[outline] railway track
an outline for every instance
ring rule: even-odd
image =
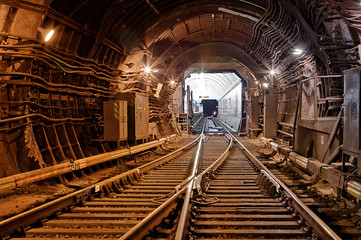
[[[96,238],[117,239],[200,239],[341,239],[325,224],[282,182],[236,139],[231,134],[206,136],[202,135],[185,147],[152,162],[82,190],[76,192],[1,222],[0,229],[3,239],[92,239]],[[206,119],[206,125],[210,126],[214,123],[212,119]]]
[[[195,210],[190,233],[193,239],[217,239],[240,238],[249,238],[264,239],[277,237],[279,239],[308,239],[309,235],[305,225],[299,222],[300,218],[287,208],[288,206],[283,203],[281,199],[276,198],[266,193],[257,183],[257,178],[259,178],[259,173],[255,171],[254,166],[240,151],[239,149],[235,149],[210,182],[208,187],[203,196],[195,201],[196,210]]]
[[[200,141],[204,136],[202,135],[186,147],[151,163],[114,178],[64,197],[56,203],[49,203],[53,206],[42,206],[1,222],[0,227],[3,238],[10,238],[8,234],[16,239],[81,238],[118,238],[128,232],[131,228],[151,214],[171,196],[187,183],[187,179],[192,171],[201,171],[212,163],[214,156],[220,155],[227,147],[227,142],[216,139],[207,139]],[[200,151],[199,142],[197,147],[187,151],[185,150],[195,145],[196,141],[203,142],[203,157],[198,156]],[[195,157],[198,157],[199,165],[194,165]]]
[[[361,235],[361,230],[358,224],[352,219],[352,215],[345,214],[340,206],[337,207],[338,201],[334,197],[330,197],[326,195],[323,197],[321,197],[319,192],[317,192],[315,188],[311,187],[309,188],[310,184],[304,184],[304,181],[300,179],[298,175],[293,174],[289,174],[289,170],[286,166],[276,168],[274,165],[270,165],[270,171],[276,176],[283,181],[297,196],[300,200],[314,212],[321,217],[324,222],[331,228],[343,239],[360,239]],[[263,162],[267,165],[267,160]],[[317,181],[313,182],[316,183]]]

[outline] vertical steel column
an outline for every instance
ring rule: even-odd
[[[318,110],[317,103],[317,81],[318,77],[316,73],[314,76],[314,120],[317,120],[318,116],[318,113],[317,108]]]

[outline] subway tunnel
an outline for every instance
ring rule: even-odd
[[[346,225],[348,229],[358,229],[361,221],[358,210],[361,206],[360,81],[360,60],[361,2],[354,0],[170,0],[72,0],[1,0],[0,5],[0,58],[1,62],[0,79],[0,201],[0,208],[6,208],[6,201],[18,195],[31,195],[28,185],[43,188],[57,184],[75,188],[68,182],[98,170],[89,168],[95,166],[106,172],[108,162],[127,169],[126,162],[147,156],[150,152],[167,150],[162,144],[176,138],[180,141],[190,141],[201,135],[202,127],[195,126],[203,121],[210,127],[209,134],[224,135],[219,126],[225,126],[239,142],[246,141],[245,146],[261,151],[259,158],[267,159],[271,169],[286,168],[289,174],[298,176],[301,181],[295,185],[318,189],[319,198],[332,198],[339,207],[336,215],[347,216],[354,225]],[[33,203],[21,210],[2,214],[1,221],[39,205]],[[208,100],[218,100],[209,114],[201,114]],[[343,235],[356,240],[361,233],[356,232]],[[326,196],[321,194],[323,190],[330,193]],[[319,239],[329,239],[320,234]]]

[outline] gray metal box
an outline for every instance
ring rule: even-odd
[[[343,142],[343,149],[347,151],[352,153],[361,154],[360,135],[360,74],[361,68],[356,68],[344,71],[344,106],[345,104],[344,113],[344,119]]]
[[[128,132],[127,119],[127,101],[113,100],[115,101],[103,101],[104,127],[104,140],[109,141],[122,141],[127,139]]]
[[[117,100],[123,100],[127,101],[128,125],[128,140],[134,141],[140,139],[149,138],[149,100],[147,95],[139,93],[117,93]]]

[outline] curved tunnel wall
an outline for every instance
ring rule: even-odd
[[[113,98],[115,92],[142,92],[150,95],[150,115],[155,124],[171,117],[171,97],[189,67],[198,62],[213,62],[236,63],[249,75],[257,78],[250,82],[248,94],[262,97],[265,92],[255,81],[268,82],[271,87],[269,91],[280,95],[278,121],[292,125],[295,114],[295,97],[299,81],[314,75],[337,74],[358,64],[357,45],[359,41],[359,31],[353,8],[350,4],[331,1],[275,1],[228,1],[220,6],[217,1],[149,1],[97,1],[46,1],[42,0],[22,1],[8,1],[1,3],[1,72],[0,151],[6,162],[1,170],[4,176],[110,150],[112,146],[90,141],[101,137],[102,119],[102,102]],[[342,80],[336,79],[322,79],[316,84],[318,97],[338,97],[343,86]],[[323,136],[326,140],[330,133],[329,128],[319,131],[315,124],[303,122],[307,137],[304,145],[311,145]],[[333,104],[330,112],[330,104],[318,105],[320,117],[331,117],[337,114],[341,101]],[[54,28],[57,32],[48,43],[44,43],[39,27],[46,29]],[[322,153],[296,145],[301,153],[317,156]],[[143,69],[149,63],[159,71],[144,75]],[[304,53],[295,57],[292,51],[296,46],[304,48]],[[303,87],[305,93],[312,93],[312,84]],[[155,97],[158,85],[163,84],[159,97]],[[269,72],[273,67],[276,72],[275,77],[270,77]],[[170,84],[170,80],[177,80],[175,85]],[[219,9],[226,8],[231,11],[226,12]],[[59,141],[52,140],[61,135]],[[225,44],[233,48],[223,48]],[[314,107],[310,99],[310,108]]]

